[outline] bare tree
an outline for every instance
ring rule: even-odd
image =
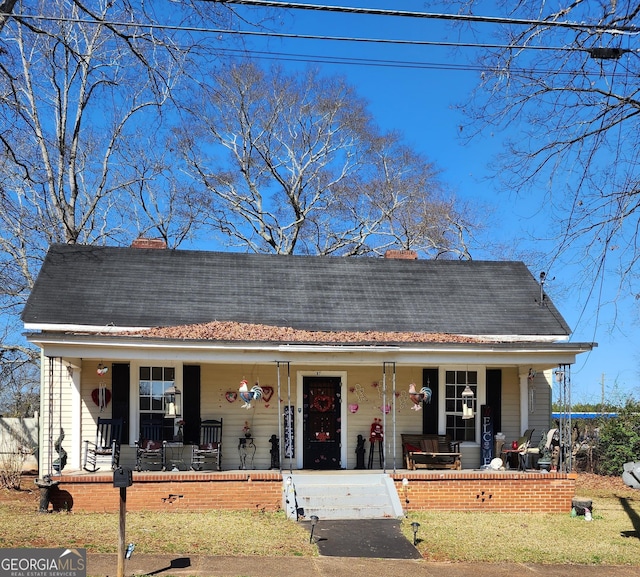
[[[6,23],[16,4],[18,0],[2,0],[0,3],[0,33]]]
[[[583,280],[593,286],[594,276],[609,271],[619,275],[625,293],[640,297],[637,282],[640,253],[640,94],[637,81],[640,70],[637,42],[638,27],[640,23],[640,2],[627,0],[538,2],[498,1],[505,21],[495,26],[485,22],[474,24],[475,38],[505,47],[486,49],[478,60],[483,69],[480,86],[465,107],[471,121],[463,130],[469,137],[506,128],[510,136],[505,153],[496,164],[497,173],[508,190],[537,194],[547,222],[555,224],[554,260],[582,262],[585,273]],[[445,4],[457,6],[461,12],[475,16],[495,14],[495,3],[482,0],[447,0]]]
[[[367,110],[366,104],[342,78],[321,76],[315,71],[287,74],[278,66],[266,71],[248,60],[220,68],[206,87],[201,99],[191,101],[192,121],[180,132],[180,147],[195,179],[205,186],[209,195],[202,200],[209,208],[210,224],[239,244],[257,252],[359,255],[379,253],[390,245],[416,249],[433,256],[459,254],[466,256],[466,231],[471,227],[455,210],[453,201],[445,195],[432,163],[403,145],[396,134],[380,134]]]
[[[32,417],[39,406],[39,387],[40,375],[36,366],[25,356],[14,351],[10,352],[0,349],[0,389],[0,415],[7,417]]]
[[[211,24],[224,17],[229,25],[232,12],[216,3],[181,2],[164,11],[144,2],[87,0],[55,1],[36,0],[19,2],[3,1],[0,26],[0,348],[10,352],[0,359],[0,371],[16,354],[22,359],[37,360],[37,353],[22,340],[19,316],[48,246],[54,243],[127,244],[140,233],[160,235],[173,247],[194,233],[198,215],[191,207],[192,188],[180,179],[178,164],[165,144],[179,101],[175,97],[185,85],[191,71],[201,69],[193,60],[213,54],[219,44],[217,37],[196,38],[178,26],[188,18],[191,24]]]
[[[122,143],[133,136],[136,124],[150,109],[156,112],[168,101],[176,60],[154,62],[154,75],[146,74],[154,56],[153,51],[141,46],[137,53],[145,55],[146,64],[131,58],[130,46],[119,38],[115,38],[105,26],[96,23],[86,24],[58,20],[53,23],[41,22],[37,29],[15,17],[4,29],[7,49],[3,60],[0,143],[2,147],[0,186],[0,260],[6,280],[2,297],[4,312],[16,312],[28,294],[43,254],[51,243],[99,243],[109,239],[117,241],[133,234],[130,223],[116,218],[115,207],[129,204],[125,190],[137,176],[130,167],[137,161],[122,154]],[[46,13],[69,18],[79,16],[73,9],[69,14],[53,4]]]

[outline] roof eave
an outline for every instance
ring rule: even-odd
[[[565,338],[552,341],[536,339],[526,340],[507,339],[501,340],[479,337],[477,342],[317,342],[291,341],[252,341],[197,339],[176,339],[157,337],[134,336],[125,334],[109,333],[102,331],[99,335],[88,331],[71,333],[48,332],[26,333],[26,338],[31,342],[42,347],[48,344],[65,344],[77,346],[108,346],[142,348],[175,348],[216,349],[297,350],[328,352],[367,350],[401,350],[405,349],[413,351],[458,350],[492,351],[497,350],[528,350],[545,351],[570,350],[577,353],[591,351],[598,344],[582,342],[568,342]]]

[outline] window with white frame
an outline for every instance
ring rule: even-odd
[[[448,370],[445,373],[445,404],[446,432],[454,441],[476,441],[476,409],[475,405],[478,393],[478,371]],[[463,403],[473,403],[473,418],[463,418]],[[473,397],[469,400],[462,395],[467,386],[472,391]]]
[[[165,418],[166,410],[165,404],[167,400],[165,394],[170,387],[175,387],[175,367],[149,366],[139,366],[139,410],[140,421],[141,425],[147,423],[154,423],[162,425],[163,429],[163,437],[165,440],[173,438],[174,424],[174,419],[169,419]]]

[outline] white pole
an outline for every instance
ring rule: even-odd
[[[389,433],[386,428],[386,367],[387,363],[383,361],[383,396],[382,409],[383,429],[383,433],[385,436]],[[386,440],[384,436],[382,440],[381,438],[381,443],[383,451],[383,472],[386,472],[386,450],[384,450],[385,440]]]
[[[392,443],[393,441],[393,467],[394,475],[396,472],[396,365],[394,361],[393,366],[392,396],[392,412],[393,434]]]
[[[282,433],[282,416],[281,395],[280,367],[280,362],[276,360],[277,372],[277,395],[278,417],[278,428],[279,450],[279,456],[278,454],[279,462],[279,469],[282,473],[283,447],[279,445],[284,445],[284,441]],[[279,441],[282,440],[282,443]]]

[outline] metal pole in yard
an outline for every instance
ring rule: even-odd
[[[292,433],[293,425],[295,417],[294,413],[291,410],[291,391],[290,368],[290,364],[291,363],[287,362],[287,375],[288,405],[287,409],[289,416],[290,421],[287,433],[289,444],[289,472],[292,473],[293,442]]]
[[[118,552],[117,573],[117,577],[124,577],[125,546],[126,507],[126,487],[120,487],[120,497],[119,520]]]

